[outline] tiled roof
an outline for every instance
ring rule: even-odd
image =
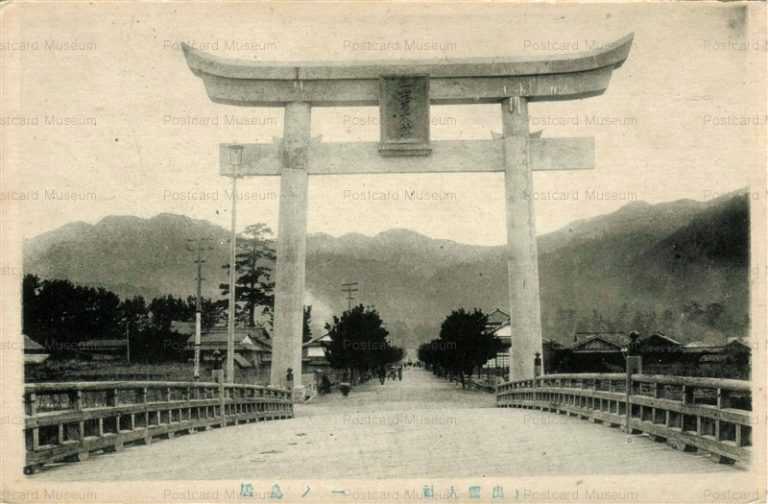
[[[743,345],[743,346],[752,348],[751,347],[751,342],[750,338],[746,338],[732,337],[728,339],[727,345],[738,344]]]
[[[498,308],[497,308],[487,316],[487,321],[489,325],[495,325],[507,323],[511,317],[507,313]]]
[[[242,368],[248,368],[252,367],[252,364],[245,358],[238,353],[236,351],[233,355],[233,360]]]
[[[642,339],[638,342],[641,346],[654,339],[660,339],[672,345],[681,346],[682,344],[678,341],[665,335],[665,334],[660,332],[656,332],[647,337]]]
[[[222,342],[226,343],[228,336],[228,327],[218,326],[202,332],[201,337],[202,341],[207,342]],[[262,328],[256,327],[251,328],[245,327],[235,327],[235,339],[241,341],[247,336],[252,338],[267,339],[266,332]],[[192,335],[186,340],[191,343],[194,343],[194,335]]]
[[[247,328],[238,326],[235,330],[235,341],[236,347],[254,351],[271,349],[271,344],[264,329],[259,327]],[[203,346],[210,345],[218,346],[227,344],[228,332],[227,327],[215,327],[210,330],[201,334],[201,343]],[[188,345],[194,345],[194,335],[191,335],[187,340]]]
[[[304,343],[303,344],[304,347],[310,346],[314,346],[322,344],[324,339],[329,338],[329,334],[327,332],[320,335],[313,337],[308,341]]]
[[[573,345],[572,349],[579,349],[596,340],[602,341],[619,349],[626,347],[630,341],[629,337],[625,333],[619,332],[577,332],[576,335],[577,342]]]
[[[45,351],[44,347],[30,338],[30,337],[23,333],[24,345],[24,352],[34,352]]]
[[[78,343],[78,347],[81,349],[95,349],[116,348],[120,348],[125,347],[127,343],[125,339],[91,339],[89,340],[85,340]]]

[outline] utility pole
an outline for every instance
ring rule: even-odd
[[[231,220],[230,264],[229,271],[229,296],[227,348],[226,361],[226,379],[227,383],[235,383],[234,371],[235,331],[236,316],[235,318],[236,304],[236,274],[237,236],[236,227],[237,180],[239,176],[239,168],[242,162],[243,156],[243,146],[235,143],[229,146],[228,153],[229,162],[232,167],[232,197]]]
[[[358,286],[359,288],[358,282],[351,282],[347,283],[341,283],[342,288],[342,292],[347,293],[348,309],[352,309],[352,302],[354,299],[353,293],[359,292]]]
[[[129,362],[129,365],[131,360],[130,353],[130,321],[126,321],[126,358],[128,364]]]
[[[199,380],[200,374],[200,353],[201,339],[202,297],[201,290],[203,278],[202,275],[202,265],[206,262],[202,257],[203,250],[213,250],[213,246],[209,245],[204,247],[204,242],[211,240],[210,238],[199,238],[197,239],[187,239],[187,250],[192,251],[196,251],[196,258],[194,262],[197,266],[196,289],[195,331],[194,350],[194,362],[193,375],[195,381]],[[193,242],[197,242],[196,249],[189,246]]]

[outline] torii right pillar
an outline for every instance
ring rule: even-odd
[[[512,97],[502,101],[502,114],[504,147],[508,282],[511,338],[509,376],[512,381],[534,378],[534,354],[539,353],[543,356],[539,278],[532,174],[529,164],[529,123],[527,101],[526,97]],[[542,358],[542,374],[545,365]]]

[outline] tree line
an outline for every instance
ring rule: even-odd
[[[434,374],[452,379],[457,378],[464,388],[466,384],[466,378],[472,374],[474,369],[480,367],[505,349],[504,343],[487,328],[488,321],[487,314],[478,309],[469,312],[462,307],[451,312],[441,324],[439,337],[419,346],[418,351],[418,357]]]
[[[106,289],[77,285],[68,280],[56,279],[40,279],[37,275],[27,274],[23,280],[23,330],[25,334],[48,349],[54,357],[76,357],[79,352],[78,343],[88,340],[119,339],[130,339],[132,359],[142,362],[151,362],[182,359],[187,336],[174,332],[171,327],[173,320],[193,320],[195,311],[195,297],[180,298],[170,295],[154,298],[148,302],[140,295],[123,300],[116,294]],[[214,324],[218,308],[212,300],[203,298],[203,325],[209,327]]]
[[[119,339],[130,339],[131,359],[140,362],[180,361],[187,358],[186,344],[189,334],[180,334],[174,330],[172,321],[194,322],[197,301],[194,296],[180,297],[169,295],[155,297],[148,302],[142,295],[123,299],[107,289],[78,285],[68,280],[54,279],[40,279],[37,275],[27,274],[23,279],[22,329],[25,334],[48,349],[56,357],[75,357],[78,353],[78,343],[88,340]],[[201,325],[204,332],[226,319],[227,302],[201,297]],[[311,338],[311,305],[304,308],[304,340]]]
[[[402,348],[392,345],[389,340],[389,331],[384,327],[384,323],[376,309],[371,306],[364,306],[360,304],[344,312],[339,316],[334,316],[332,322],[326,323],[325,327],[331,340],[326,346],[326,356],[332,368],[346,371],[349,380],[353,380],[357,377],[365,377],[401,360],[405,354]]]

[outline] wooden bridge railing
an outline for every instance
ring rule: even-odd
[[[748,463],[751,457],[751,390],[749,381],[725,379],[634,374],[628,378],[626,374],[555,374],[522,381],[504,383],[497,386],[497,407],[530,408],[570,415],[624,429],[631,433],[646,433],[658,441],[666,441],[675,448],[686,451],[701,450],[715,454],[724,464],[736,461]]]
[[[131,443],[149,444],[157,437],[171,438],[178,433],[193,433],[197,430],[254,421],[293,418],[293,406],[289,392],[281,389],[251,385],[204,382],[74,382],[29,384],[25,388],[25,431],[26,454],[25,473],[29,474],[46,463],[63,460],[68,461],[85,460],[93,451],[118,451]]]

